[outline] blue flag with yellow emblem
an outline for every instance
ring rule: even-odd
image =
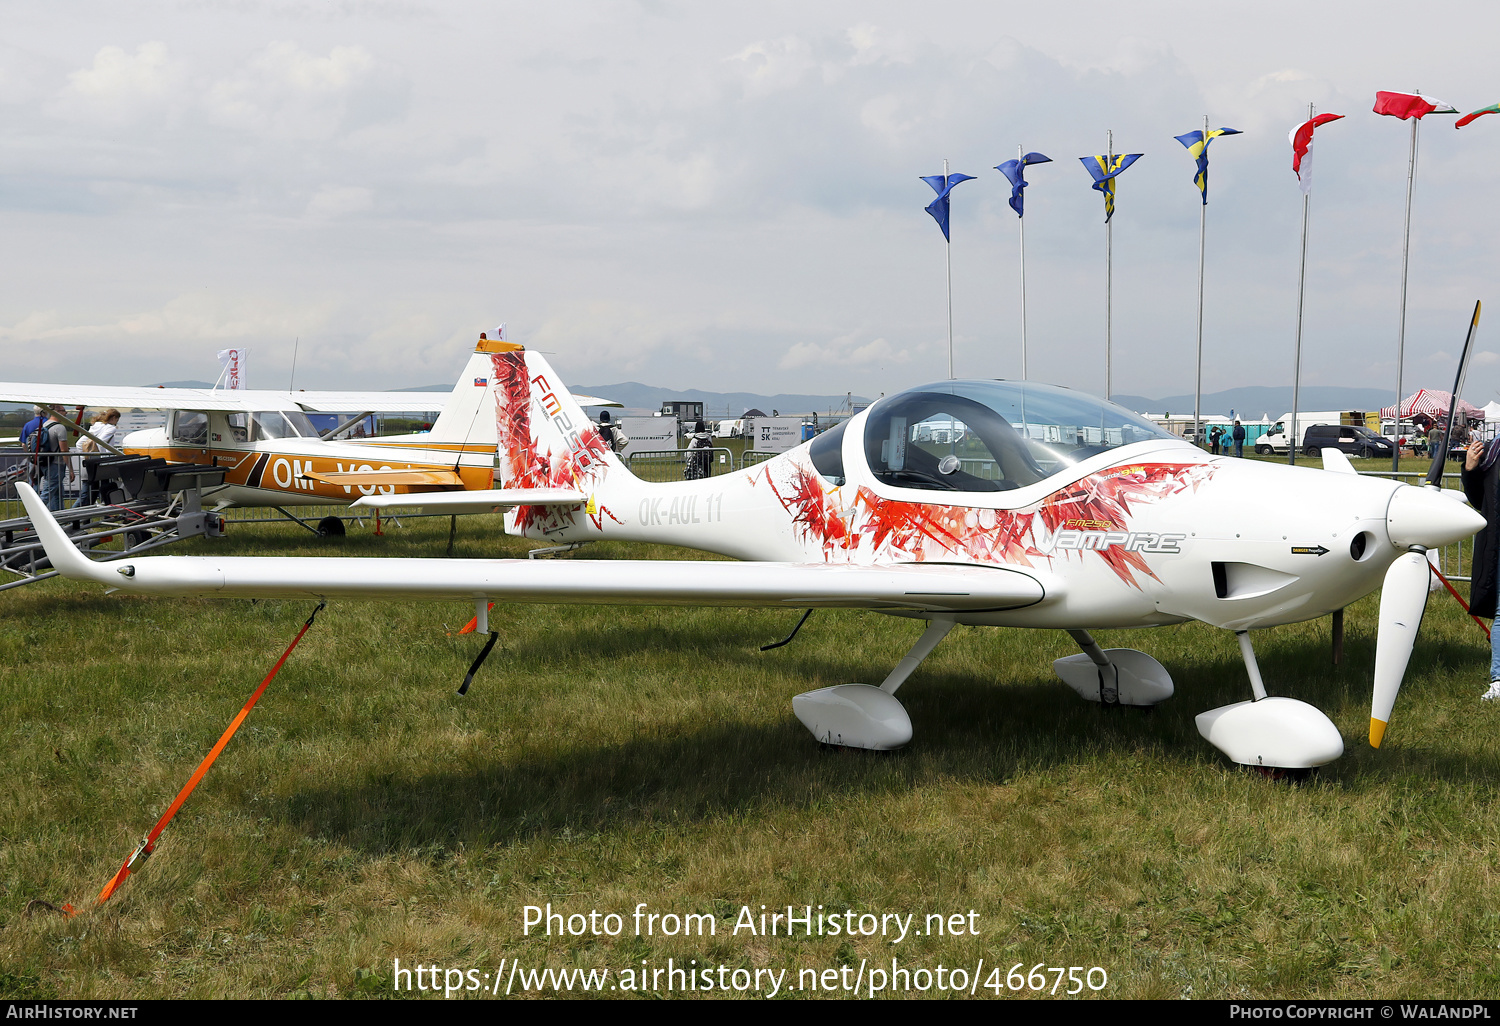
[[[1007,161],[994,168],[1003,174],[1012,185],[1012,191],[1009,203],[1019,217],[1023,217],[1024,190],[1028,184],[1024,178],[1024,169],[1027,165],[1051,162],[1050,158],[1038,152],[1030,152],[1020,158]]]
[[[1208,164],[1207,147],[1215,137],[1224,135],[1241,134],[1240,130],[1228,128],[1219,128],[1206,131],[1199,130],[1173,137],[1187,148],[1196,161],[1195,183],[1200,190],[1203,204],[1207,204]]]
[[[975,177],[955,173],[947,175],[923,176],[921,180],[927,183],[937,194],[936,198],[924,208],[938,224],[947,240],[951,242],[949,226],[949,196],[953,188],[962,181],[971,180]]]
[[[1078,158],[1094,180],[1092,188],[1104,194],[1106,223],[1110,221],[1114,212],[1115,178],[1144,154],[1115,154],[1112,160],[1107,154]]]

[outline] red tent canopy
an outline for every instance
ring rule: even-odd
[[[1400,403],[1400,418],[1408,418],[1421,414],[1436,420],[1446,416],[1452,402],[1452,394],[1445,391],[1420,389]],[[1458,399],[1458,412],[1462,417],[1472,419],[1484,419],[1483,411],[1464,400]],[[1381,409],[1380,414],[1382,418],[1395,419],[1397,412],[1397,407],[1393,405]]]

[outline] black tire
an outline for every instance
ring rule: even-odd
[[[326,516],[318,522],[317,533],[323,537],[344,537],[346,533],[345,525],[341,518],[334,516]]]
[[[1254,451],[1257,456],[1265,456],[1271,454],[1271,450],[1269,446],[1261,445],[1256,445]]]
[[[1318,453],[1317,449],[1312,446],[1305,446],[1303,451],[1305,456],[1310,457],[1316,457]]]

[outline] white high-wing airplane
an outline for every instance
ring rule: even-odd
[[[38,404],[67,418],[70,407],[170,410],[164,427],[133,432],[107,448],[184,463],[197,463],[225,468],[224,485],[204,491],[204,498],[220,507],[338,504],[369,495],[478,493],[498,502],[503,496],[492,488],[496,443],[490,353],[510,344],[482,337],[451,393],[251,390],[70,385],[0,382],[0,401]],[[375,438],[327,440],[340,429],[319,433],[306,414],[320,412],[349,415],[346,424],[378,412],[404,412],[438,401],[443,410],[428,432]],[[576,400],[589,405],[620,405],[604,399],[577,395]]]
[[[792,709],[819,741],[882,750],[907,743],[913,728],[895,692],[955,624],[1066,630],[1083,652],[1054,662],[1057,674],[1087,700],[1149,706],[1174,693],[1168,670],[1142,651],[1100,648],[1088,630],[1156,626],[1196,620],[1237,632],[1253,698],[1198,715],[1199,732],[1237,763],[1299,770],[1328,763],[1344,752],[1340,732],[1322,712],[1296,699],[1266,696],[1248,632],[1328,614],[1383,586],[1370,742],[1380,745],[1429,594],[1425,549],[1455,542],[1484,527],[1484,519],[1450,492],[1357,476],[1342,455],[1324,450],[1331,472],[1213,456],[1108,401],[1067,389],[1024,382],[949,380],[892,395],[808,443],[757,466],[706,481],[642,483],[613,455],[541,355],[509,343],[488,355],[497,416],[498,470],[508,533],[560,543],[608,539],[671,543],[736,557],[741,561],[570,561],[158,556],[97,564],[71,545],[31,490],[21,486],[50,561],[64,575],[139,594],[473,600],[485,631],[487,601],[861,608],[928,621],[920,640],[879,685],[843,684],[798,695]],[[370,496],[355,505],[380,506],[390,497]]]

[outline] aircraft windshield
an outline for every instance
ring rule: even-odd
[[[1145,440],[1187,443],[1137,415],[1094,396],[1055,386],[1003,381],[949,381],[929,385],[882,400],[871,411],[864,434],[868,464],[878,479],[894,486],[933,490],[1002,491],[1036,483],[1090,456],[1123,445]]]
[[[252,441],[258,441],[272,439],[302,437],[318,437],[318,431],[301,411],[256,412],[252,416],[254,428]]]

